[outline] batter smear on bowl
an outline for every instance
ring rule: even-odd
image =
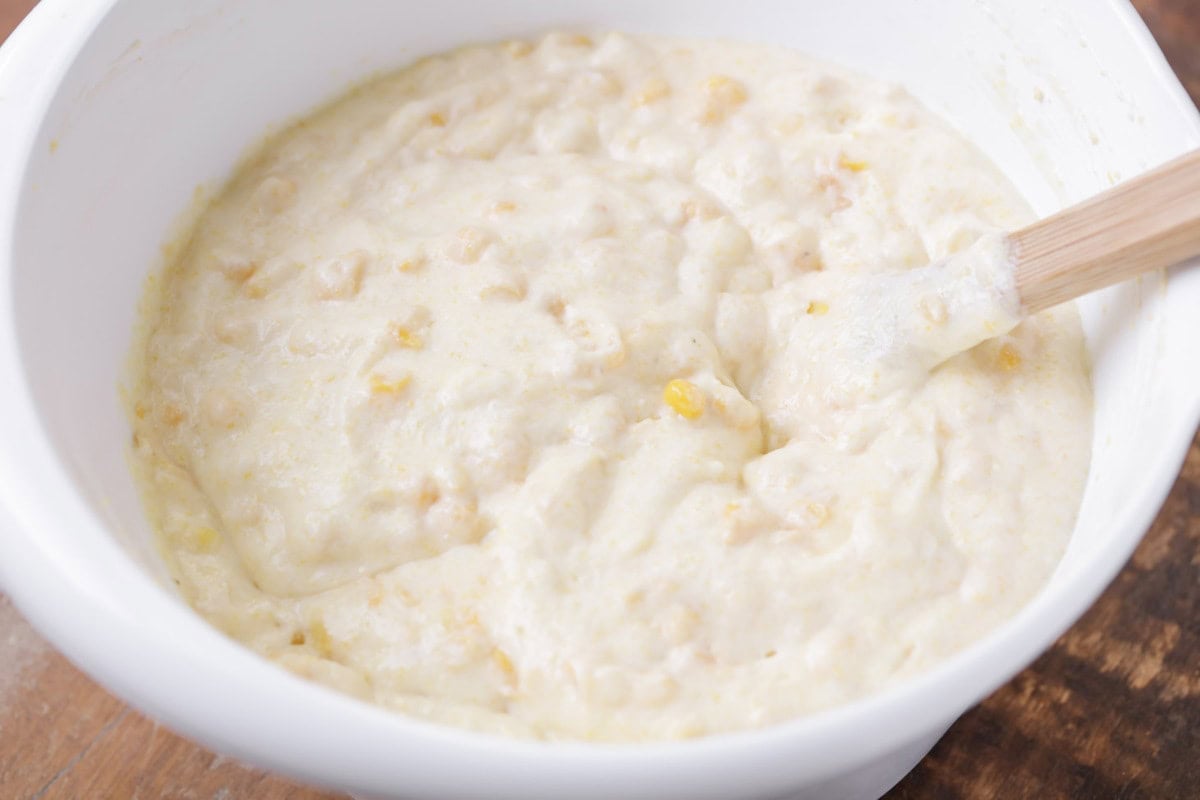
[[[270,140],[205,211],[149,302],[134,394],[135,461],[152,521],[183,596],[214,625],[285,668],[410,715],[523,737],[615,740],[672,739],[761,726],[847,702],[929,668],[1008,619],[1048,580],[1070,536],[1088,465],[1092,405],[1082,335],[1074,308],[1052,310],[941,364],[883,364],[828,345],[856,324],[862,291],[1031,219],[1016,191],[978,151],[904,92],[773,47],[627,36],[551,33],[540,40],[463,48],[367,84]],[[963,327],[955,305],[933,295],[913,299],[910,327],[928,337]]]

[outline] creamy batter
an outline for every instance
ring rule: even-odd
[[[1000,245],[952,260],[975,288],[959,289],[906,273],[1031,219],[1017,193],[976,150],[902,91],[768,46],[555,32],[538,41],[463,48],[370,83],[272,139],[204,213],[152,301],[134,394],[135,459],[154,526],[183,596],[217,627],[288,669],[416,717],[525,737],[633,740],[687,737],[769,724],[855,699],[930,667],[1011,617],[1049,578],[1072,529],[1089,458],[1091,400],[1080,326],[1072,308],[1017,323]],[[1005,333],[957,356],[956,348]]]

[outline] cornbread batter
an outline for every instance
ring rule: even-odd
[[[625,36],[553,33],[538,41],[463,48],[370,83],[271,140],[205,212],[153,301],[134,399],[135,458],[151,517],[183,596],[214,625],[285,668],[411,715],[515,736],[623,740],[678,738],[764,725],[858,698],[943,660],[1008,618],[1045,583],[1069,538],[1088,467],[1091,403],[1080,325],[1072,308],[1016,323],[1001,253],[971,266],[984,290],[968,297],[926,286],[907,295],[884,292],[905,270],[956,254],[990,232],[1025,224],[1031,215],[1010,184],[971,146],[902,91],[770,47]],[[871,292],[890,298],[885,323],[924,339],[920,349],[859,347]],[[944,361],[964,327],[1007,334]]]

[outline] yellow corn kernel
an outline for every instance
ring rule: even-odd
[[[390,330],[393,341],[403,348],[417,350],[422,349],[424,343],[420,335],[401,325],[393,324]]]
[[[695,420],[702,416],[704,410],[705,398],[701,390],[688,381],[681,379],[673,379],[666,384],[663,393],[664,402],[679,415],[688,420]]]
[[[534,48],[532,44],[526,41],[516,40],[505,43],[504,48],[508,55],[515,59],[519,59],[524,58],[531,54]]]
[[[309,624],[307,640],[311,642],[318,653],[321,657],[328,658],[333,655],[333,640],[326,627],[322,619],[316,618]]]
[[[514,665],[509,656],[501,648],[493,648],[491,655],[491,659],[493,663],[503,674],[509,683],[515,683],[517,677],[517,673]]]
[[[748,96],[744,86],[738,81],[725,75],[715,75],[705,80],[704,89],[707,96],[712,100],[725,106],[736,106],[745,102]]]
[[[190,530],[185,536],[183,543],[188,550],[196,553],[207,554],[215,552],[219,548],[221,541],[220,535],[214,528],[207,526],[200,526]]]
[[[178,425],[184,421],[186,415],[182,408],[174,403],[166,403],[162,408],[161,412],[162,420],[166,425],[173,427]]]
[[[290,644],[294,646],[303,646],[307,641],[305,633],[302,631],[295,631],[290,640]]]
[[[393,380],[389,380],[377,375],[372,375],[370,381],[370,387],[372,394],[379,395],[396,395],[401,393],[411,383],[411,376],[404,376]]]
[[[997,353],[996,360],[997,365],[1004,371],[1014,371],[1021,365],[1022,361],[1021,356],[1011,344],[1005,343],[999,349]]]
[[[575,34],[566,38],[565,43],[573,46],[586,47],[594,46],[594,42],[591,37],[581,34]]]
[[[256,300],[265,298],[269,290],[265,282],[258,282],[251,280],[243,284],[243,292],[247,298]]]
[[[518,278],[506,276],[481,288],[478,296],[484,300],[506,302],[515,302],[524,299],[526,290]]]
[[[421,483],[416,496],[416,502],[419,508],[423,509],[427,509],[435,504],[440,498],[441,494],[439,488],[432,480],[427,479]]]
[[[257,269],[257,264],[250,259],[243,256],[231,254],[223,254],[215,258],[215,269],[235,283],[242,283],[251,277]]]
[[[417,253],[407,257],[402,257],[398,258],[392,262],[396,270],[403,273],[413,273],[425,266],[427,259],[423,253]]]
[[[492,207],[492,212],[498,214],[511,213],[517,209],[516,204],[510,201],[497,201]]]
[[[806,309],[806,314],[817,316],[825,315],[829,310],[828,304],[822,301],[816,300],[809,302]]]
[[[671,87],[663,78],[655,76],[645,80],[634,95],[631,102],[634,107],[650,105],[664,99],[671,94]]]
[[[439,112],[436,112],[429,115],[428,120],[433,127],[445,127],[447,123],[445,116]]]
[[[726,76],[717,75],[709,78],[704,85],[704,90],[707,96],[707,102],[699,120],[706,124],[716,124],[724,121],[730,112],[734,110],[746,101],[747,95],[745,88],[740,82]]]
[[[824,525],[829,519],[831,515],[830,510],[824,503],[812,502],[807,504],[806,509],[807,512],[817,526]]]
[[[868,168],[868,163],[865,161],[849,159],[845,154],[840,154],[837,163],[840,168],[848,170],[852,172],[862,172]]]

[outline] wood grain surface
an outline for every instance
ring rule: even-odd
[[[1197,438],[1172,493],[1135,556],[1090,612],[1038,661],[959,720],[921,765],[887,796],[892,800],[924,798],[1200,798],[1200,442]],[[0,799],[135,798],[177,800],[332,800],[338,796],[298,786],[207,752],[154,724],[103,691],[47,646],[0,595]],[[1200,102],[1200,0],[1137,0],[1136,4],[1194,98]],[[34,4],[28,0],[0,0],[0,40]]]

